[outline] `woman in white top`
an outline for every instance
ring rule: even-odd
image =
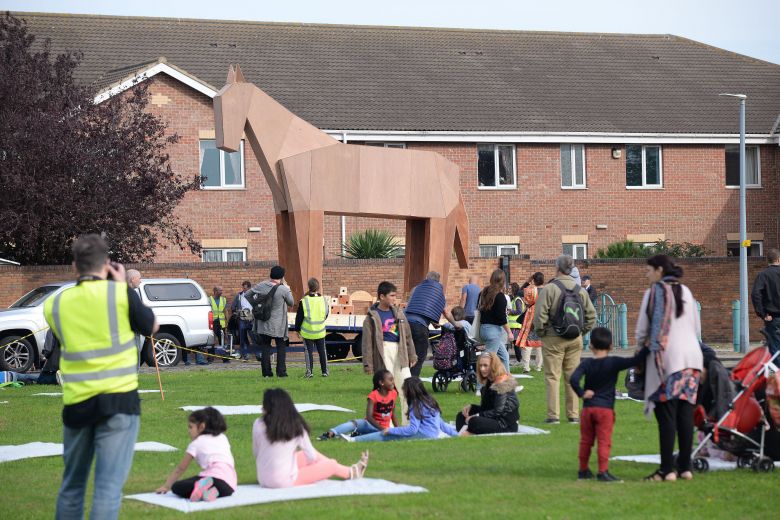
[[[289,394],[281,389],[269,389],[264,392],[263,403],[263,416],[256,420],[253,427],[253,453],[255,457],[258,483],[263,487],[278,488],[310,484],[336,476],[343,479],[355,479],[363,477],[368,463],[368,452],[364,452],[359,462],[349,467],[339,464],[336,460],[325,457],[313,448],[309,435],[309,428],[297,410]]]
[[[690,290],[678,280],[683,276],[682,268],[676,265],[665,255],[657,255],[647,259],[647,277],[652,285],[645,293],[639,313],[636,331],[637,346],[646,346],[651,350],[645,364],[645,413],[654,412],[658,424],[661,460],[661,467],[646,479],[653,481],[673,481],[680,477],[687,480],[692,479],[691,464],[691,454],[693,439],[693,417],[701,372],[703,368],[703,358],[699,341],[701,326],[695,300]],[[679,445],[676,474],[673,455],[676,437]]]

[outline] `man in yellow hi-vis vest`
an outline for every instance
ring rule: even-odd
[[[131,468],[134,447],[140,423],[140,402],[137,391],[138,352],[135,341],[136,334],[151,336],[157,329],[157,323],[151,310],[143,305],[138,295],[125,281],[126,274],[123,265],[109,262],[107,243],[99,235],[81,236],[73,245],[74,265],[79,275],[77,285],[47,299],[44,304],[44,314],[61,347],[60,368],[62,379],[64,407],[63,411],[64,465],[63,479],[57,499],[56,518],[83,519],[85,492],[93,458],[96,462],[93,502],[90,517],[97,519],[117,519],[121,503],[122,489]]]
[[[308,282],[308,293],[299,303],[296,318],[296,329],[304,341],[305,351],[306,371],[305,378],[313,378],[313,351],[317,349],[323,378],[329,376],[325,343],[326,329],[325,322],[329,314],[329,302],[319,294],[320,284],[316,278],[310,278]]]
[[[509,338],[510,343],[513,345],[517,363],[522,362],[522,354],[521,349],[514,343],[522,328],[522,324],[521,317],[525,314],[526,306],[519,284],[514,282],[510,284],[510,305],[507,309],[507,318],[509,327],[514,337]]]
[[[215,353],[215,347],[218,345],[224,348],[225,344],[225,334],[227,323],[226,314],[227,300],[223,295],[223,290],[221,286],[214,286],[212,296],[208,297],[211,308],[212,316],[212,328],[214,336],[214,345],[216,346],[211,348],[211,354]],[[229,363],[229,360],[223,358],[223,363]],[[211,362],[211,358],[207,361]]]

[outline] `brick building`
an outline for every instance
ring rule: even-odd
[[[737,102],[718,93],[747,93],[748,232],[754,256],[780,244],[780,66],[670,35],[628,35],[291,24],[24,13],[13,13],[25,20],[38,40],[50,39],[52,52],[82,51],[81,80],[96,85],[97,100],[120,93],[138,78],[150,82],[151,106],[182,139],[170,149],[172,166],[179,174],[207,176],[203,190],[188,194],[177,210],[204,246],[203,260],[275,260],[276,240],[271,196],[250,147],[229,156],[215,149],[211,98],[223,83],[229,63],[240,63],[246,78],[310,123],[349,143],[404,147],[437,151],[461,167],[461,190],[470,220],[472,256],[518,253],[548,259],[564,250],[584,259],[615,240],[697,242],[723,257],[735,249],[738,229]],[[338,254],[342,237],[365,227],[386,228],[403,238],[400,222],[330,215],[326,217],[325,257]],[[192,261],[193,255],[174,247],[158,252],[158,261]]]

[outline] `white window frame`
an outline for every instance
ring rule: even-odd
[[[480,256],[482,256],[482,248],[485,247],[495,248],[495,258],[502,256],[501,252],[502,248],[512,248],[513,252],[512,255],[519,255],[519,244],[480,244]]]
[[[751,246],[755,245],[759,245],[759,253],[757,256],[753,256],[747,255],[751,258],[759,258],[764,256],[764,240],[751,240]],[[730,245],[736,245],[737,247],[741,247],[739,241],[727,240],[727,251]]]
[[[587,259],[588,246],[587,243],[562,243],[562,249],[565,254],[570,254],[576,260],[582,260]],[[565,253],[565,247],[570,245],[572,249],[571,253]],[[582,256],[577,254],[578,249],[582,251]]]
[[[758,184],[751,184],[746,182],[746,189],[755,189],[762,188],[760,148],[759,146],[752,146],[746,145],[746,153],[748,149],[756,149],[756,162],[757,176]],[[725,184],[726,189],[739,189],[739,184],[733,185]],[[730,146],[739,146],[737,145],[725,145],[724,150],[724,154],[726,153],[726,149]],[[727,182],[725,178],[723,183]]]
[[[663,154],[661,145],[641,145],[642,151],[642,186],[630,186],[626,184],[626,189],[637,189],[641,190],[654,189],[663,189],[663,160],[662,156]],[[659,158],[658,162],[659,170],[659,184],[647,184],[646,159],[646,149],[650,147],[658,148],[659,152]],[[627,165],[628,155],[626,152],[626,167]],[[639,145],[630,145],[633,146],[641,146]]]
[[[367,146],[371,146],[389,148],[406,149],[406,143],[392,142],[365,142],[364,144]]]
[[[203,248],[201,251],[201,259],[203,263],[212,263],[205,260],[205,251],[221,251],[221,258],[220,262],[228,262],[227,257],[228,253],[236,253],[238,252],[242,254],[242,258],[240,262],[246,262],[246,255],[247,251],[246,248]]]
[[[477,188],[480,190],[511,190],[517,188],[516,148],[515,144],[499,143],[477,143]],[[494,174],[495,186],[479,186],[479,146],[493,146],[494,158]],[[499,146],[511,146],[512,154],[511,164],[512,168],[512,184],[500,185],[498,181],[500,177]]]
[[[225,185],[225,156],[226,152],[219,150],[220,164],[220,186],[202,186],[202,190],[230,190],[245,189],[246,182],[245,179],[245,166],[244,143],[243,138],[240,142],[239,154],[240,152],[241,184],[235,184]],[[200,166],[202,163],[202,150],[199,144],[204,141],[215,141],[215,139],[198,139],[199,157],[199,175],[200,173]]]
[[[570,147],[571,158],[570,161],[572,185],[566,187],[563,183],[563,164],[561,164],[561,189],[573,190],[582,189],[587,189],[587,175],[585,157],[586,159],[585,149],[585,145],[574,143],[572,144],[565,144]],[[576,184],[576,167],[575,163],[576,153],[576,147],[581,147],[582,162],[583,168],[583,180],[582,184]],[[564,144],[560,145],[564,147]]]

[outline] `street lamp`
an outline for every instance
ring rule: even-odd
[[[719,95],[740,99],[739,125],[740,129],[739,168],[739,207],[740,273],[740,352],[746,353],[749,345],[748,310],[748,280],[747,259],[746,204],[746,183],[745,152],[745,120],[746,94],[739,94],[724,93]]]

